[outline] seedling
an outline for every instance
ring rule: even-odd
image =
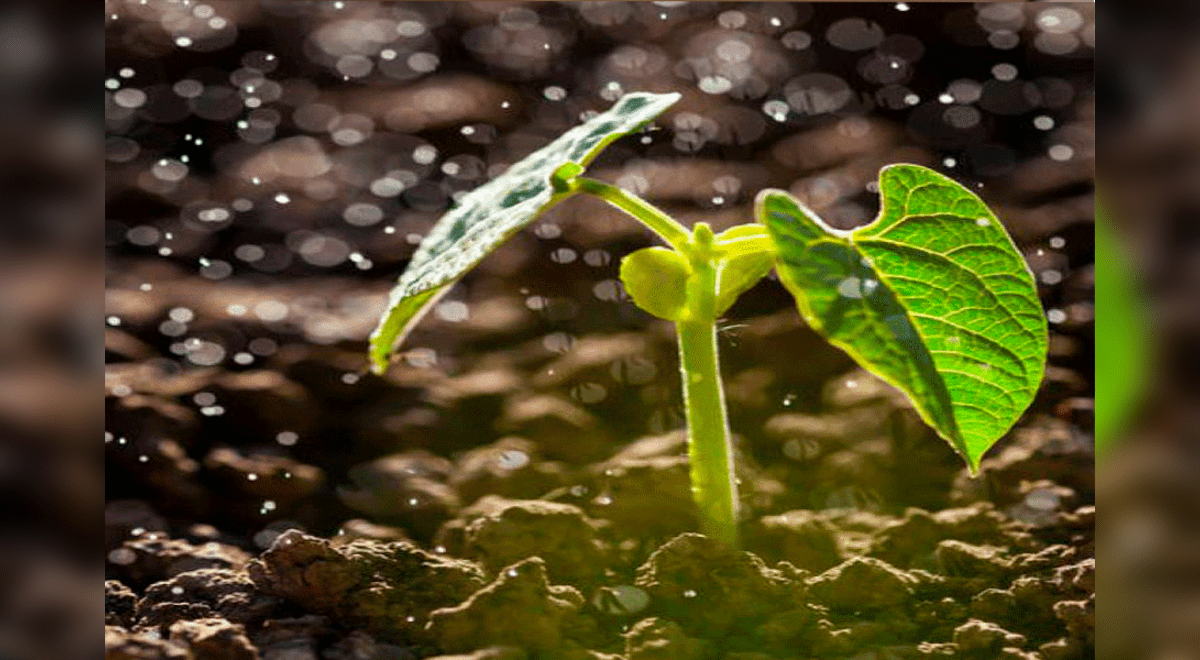
[[[802,318],[816,331],[871,372],[904,392],[922,418],[961,455],[974,474],[982,456],[1014,423],[1031,402],[1042,377],[1047,346],[1047,329],[1031,271],[996,217],[977,196],[954,181],[922,166],[902,164],[885,167],[880,174],[881,212],[872,223],[852,231],[834,230],[785,190],[762,190],[754,203],[755,224],[738,225],[716,235],[708,224],[699,221],[690,231],[651,204],[620,188],[581,176],[587,164],[611,141],[641,128],[680,98],[678,94],[634,93],[512,166],[506,173],[465,196],[425,237],[391,295],[389,305],[369,343],[373,370],[384,372],[394,348],[453,283],[517,230],[560,201],[580,192],[598,196],[644,224],[669,246],[638,250],[623,258],[619,275],[633,302],[649,313],[676,323],[685,403],[692,490],[704,534],[737,546],[738,501],[726,407],[719,372],[716,321],[738,297],[774,268],[796,301]]]

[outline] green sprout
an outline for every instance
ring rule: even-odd
[[[676,323],[688,436],[691,485],[703,533],[737,547],[739,512],[731,439],[719,369],[716,322],[738,297],[774,268],[810,327],[865,368],[906,394],[919,414],[977,472],[982,456],[1027,409],[1043,376],[1048,331],[1031,271],[997,218],[977,196],[953,180],[921,166],[905,164],[886,166],[880,173],[881,212],[872,223],[849,232],[832,228],[785,190],[761,190],[753,208],[757,223],[738,225],[716,235],[707,223],[698,222],[690,231],[662,211],[623,189],[582,176],[587,164],[609,143],[644,126],[680,98],[678,94],[634,93],[512,166],[507,172],[466,195],[426,236],[392,293],[389,305],[369,343],[373,370],[384,372],[395,347],[444,292],[497,246],[550,207],[578,192],[597,196],[643,223],[669,246],[640,249],[623,258],[619,277],[634,303],[648,313]]]

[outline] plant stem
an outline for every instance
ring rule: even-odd
[[[570,184],[572,188],[598,196],[618,208],[628,213],[656,233],[667,243],[677,250],[683,252],[690,239],[690,233],[673,218],[640,198],[624,190],[610,184],[597,180],[584,177],[577,177]]]
[[[693,498],[698,507],[702,533],[738,548],[738,498],[731,443],[720,373],[715,320],[716,270],[710,262],[693,259],[694,274],[688,285],[689,313],[687,318],[677,323],[677,330],[688,433],[690,476]]]
[[[737,253],[762,249],[764,236],[747,236],[745,241],[733,241],[725,246],[717,246],[710,225],[700,222],[690,232],[672,218],[635,195],[603,182],[578,176],[582,168],[572,163],[560,168],[551,180],[557,192],[564,193],[582,191],[598,196],[642,222],[678,252],[687,257],[692,269],[687,285],[687,307],[685,315],[676,323],[687,424],[691,488],[703,534],[734,547],[738,548],[738,496],[731,441],[719,368],[716,326],[716,300],[718,292],[718,260],[724,252]]]

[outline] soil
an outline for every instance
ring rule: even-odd
[[[758,366],[749,359],[760,342],[788,355],[813,341],[791,310],[742,319],[737,343],[725,342],[727,379],[739,444],[746,550],[733,551],[698,534],[688,483],[685,437],[678,429],[623,442],[632,400],[672,391],[671,328],[648,321],[643,331],[584,335],[560,355],[518,321],[485,339],[506,348],[463,348],[455,357],[461,373],[402,364],[383,378],[357,372],[364,359],[357,346],[290,345],[252,369],[211,368],[171,374],[137,355],[168,309],[198,307],[224,289],[183,276],[144,298],[142,332],[129,309],[123,330],[110,330],[106,620],[107,658],[664,658],[761,659],[886,657],[1073,658],[1090,656],[1094,642],[1094,460],[1087,430],[1060,416],[1064,397],[1046,394],[973,477],[896,392],[831,352],[819,354],[834,370],[808,410],[771,391],[787,382],[787,365]],[[287,334],[231,319],[225,330],[286,340]]]
[[[751,660],[951,658],[1061,660],[1094,656],[1094,460],[1091,423],[1091,151],[1063,164],[1043,156],[1038,132],[999,110],[987,116],[997,142],[1014,145],[1003,169],[989,171],[967,142],[939,143],[889,112],[860,109],[738,138],[735,131],[678,158],[686,122],[638,161],[635,141],[620,142],[596,167],[603,179],[636,174],[649,188],[646,195],[685,222],[741,223],[757,187],[794,187],[821,204],[820,186],[839,181],[858,193],[835,195],[819,209],[844,226],[869,218],[873,199],[866,187],[881,165],[899,159],[934,164],[950,153],[975,153],[964,161],[1039,274],[1045,307],[1057,309],[1046,381],[1030,410],[987,456],[975,477],[899,395],[806,329],[779,283],[764,280],[732,308],[721,329],[722,367],[737,445],[745,549],[731,550],[699,534],[690,494],[673,328],[638,311],[615,286],[618,258],[649,241],[637,226],[591,199],[567,202],[487,259],[423,322],[386,376],[366,373],[365,339],[412,247],[405,236],[439,215],[417,195],[405,197],[392,232],[347,224],[304,191],[304,181],[280,178],[257,190],[237,177],[276,157],[279,140],[194,165],[206,188],[148,189],[135,166],[110,165],[110,256],[106,302],[106,659],[276,660]],[[450,70],[461,46],[447,46],[445,69],[429,79],[482,98],[516,98],[523,117],[553,129],[577,117],[541,95],[541,84]],[[449,155],[466,147],[456,128],[468,121],[512,131],[512,118],[460,116],[446,107],[441,115],[401,117]],[[214,229],[183,216],[204,195],[249,200],[236,223]],[[617,40],[682,44],[716,17],[696,8],[666,35],[630,24]],[[947,62],[965,49],[937,33],[954,9],[919,9],[946,14],[907,28],[926,42],[925,62]],[[1055,110],[1068,134],[1085,142],[1094,130],[1090,94]],[[384,88],[322,90],[323,101],[363,112]],[[140,225],[174,233],[171,254],[123,237]],[[449,28],[487,19],[481,2],[458,11],[430,2]],[[732,175],[743,186],[723,208],[708,199],[715,178]],[[268,16],[282,26],[272,47],[301,32],[299,18]],[[370,178],[322,179],[348,199]],[[579,49],[608,52],[607,38],[581,29]],[[322,263],[336,238],[361,258]],[[247,244],[264,247],[254,267],[231,255]],[[382,174],[384,167],[348,158],[336,167]],[[211,256],[236,267],[232,276],[195,263]],[[839,17],[824,7],[809,28],[816,34]],[[724,116],[693,94],[685,105],[720,119]],[[972,52],[984,72],[998,55],[985,48]],[[191,67],[168,59],[171,83]],[[1034,61],[1030,71],[1053,72],[1056,62]],[[890,4],[838,12],[894,12]],[[240,139],[213,131],[208,142]],[[182,122],[154,129],[184,133]]]

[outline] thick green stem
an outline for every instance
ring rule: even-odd
[[[709,261],[693,254],[693,275],[688,284],[688,316],[677,323],[681,370],[687,419],[691,488],[699,513],[701,529],[705,534],[733,546],[738,547],[738,499],[730,435],[720,374],[715,321],[715,302],[717,286],[717,271]]]
[[[688,259],[691,269],[687,284],[685,313],[676,321],[687,424],[691,486],[702,532],[733,547],[738,547],[738,499],[731,441],[719,368],[716,327],[718,283],[717,261],[724,255],[760,250],[766,233],[750,232],[743,239],[716,246],[711,226],[699,222],[690,233],[675,220],[635,195],[603,182],[578,176],[583,168],[575,163],[568,163],[555,172],[551,182],[558,193],[586,192],[602,198],[640,221]]]

